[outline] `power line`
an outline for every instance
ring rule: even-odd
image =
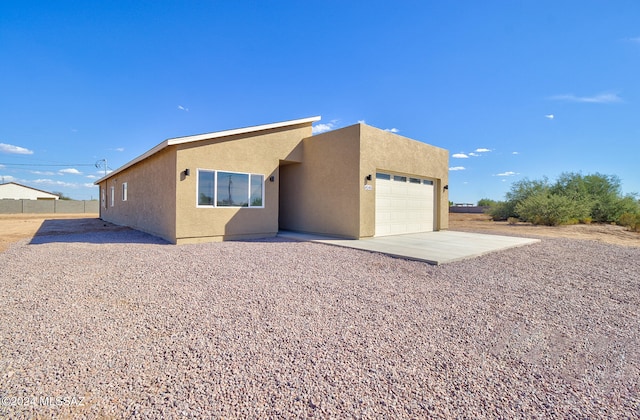
[[[59,164],[45,164],[35,163],[31,164],[21,163],[8,163],[0,162],[0,165],[11,166],[51,166],[55,167],[60,166],[93,166],[96,164],[81,164],[77,163]]]

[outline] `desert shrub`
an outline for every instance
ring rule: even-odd
[[[575,217],[572,217],[568,219],[564,224],[569,225],[575,225],[580,223],[580,221],[579,219]]]
[[[477,206],[482,207],[491,207],[496,205],[497,203],[497,201],[491,199],[485,198],[478,200]]]
[[[618,221],[619,225],[627,227],[630,231],[640,232],[640,213],[623,213],[620,217]]]
[[[509,212],[508,217],[518,217],[522,219],[518,213],[517,206],[529,197],[548,192],[550,187],[548,180],[545,176],[542,180],[529,180],[528,177],[513,183],[510,191],[505,194],[507,204],[506,208]]]
[[[583,175],[579,173],[562,173],[554,183],[550,184],[546,177],[540,180],[523,179],[512,184],[510,191],[505,194],[506,201],[494,203],[487,213],[495,220],[506,220],[510,217],[516,217],[524,221],[539,224],[573,223],[610,222],[617,222],[623,213],[640,213],[640,203],[634,194],[623,196],[621,191],[621,181],[617,176],[599,174]],[[541,204],[540,210],[536,212],[535,206],[531,203]],[[571,211],[567,210],[566,205],[567,199],[571,204]]]
[[[507,220],[508,224],[513,225],[517,224],[519,221],[519,219],[515,217],[508,217]]]
[[[516,206],[516,210],[519,215],[521,220],[530,222],[536,225],[540,224],[551,226],[556,226],[561,224],[565,224],[574,217],[574,202],[565,196],[541,192],[530,196]]]
[[[514,204],[507,202],[496,202],[493,206],[492,205],[486,213],[489,214],[494,221],[502,221],[506,220],[510,217],[515,213]]]
[[[575,214],[580,219],[590,216],[594,222],[616,222],[624,212],[635,212],[639,210],[637,201],[633,195],[622,196],[621,180],[616,176],[597,173],[584,176],[578,173],[562,173],[549,190],[554,194],[565,196],[574,201],[582,214]]]

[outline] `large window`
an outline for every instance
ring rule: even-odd
[[[197,189],[198,197],[198,206],[226,207],[264,207],[264,176],[256,174],[208,170],[198,170],[198,185]]]

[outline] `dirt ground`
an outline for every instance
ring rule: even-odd
[[[605,243],[636,247],[640,247],[640,233],[630,232],[619,226],[602,224],[561,226],[557,227],[535,226],[525,223],[518,223],[512,226],[506,222],[492,222],[488,216],[481,214],[466,214],[450,213],[450,230],[503,234],[518,236],[559,237],[599,241]],[[11,243],[38,235],[91,232],[126,228],[113,225],[100,220],[96,214],[0,214],[0,252],[5,251]],[[76,218],[78,223],[55,223],[55,220],[67,220]],[[47,223],[43,224],[46,219]]]
[[[107,227],[103,221],[99,219],[97,214],[0,214],[0,252],[5,251],[11,243],[18,241],[25,238],[32,238],[35,234],[42,235],[57,233],[74,233],[94,231],[103,229]],[[48,223],[46,227],[42,225],[44,221],[67,220],[69,219],[77,219],[78,223],[73,225],[65,224]]]
[[[517,223],[512,225],[507,222],[493,222],[488,215],[479,214],[450,213],[449,229],[452,230],[487,233],[504,234],[517,236],[556,237],[597,241],[610,244],[635,247],[640,247],[640,233],[628,231],[624,227],[608,224],[594,224],[586,225],[582,224],[552,227],[548,226],[535,226],[528,223]]]

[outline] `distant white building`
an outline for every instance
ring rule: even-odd
[[[17,200],[21,199],[34,200],[58,200],[59,196],[51,193],[23,185],[13,182],[0,184],[0,199],[12,199]]]

